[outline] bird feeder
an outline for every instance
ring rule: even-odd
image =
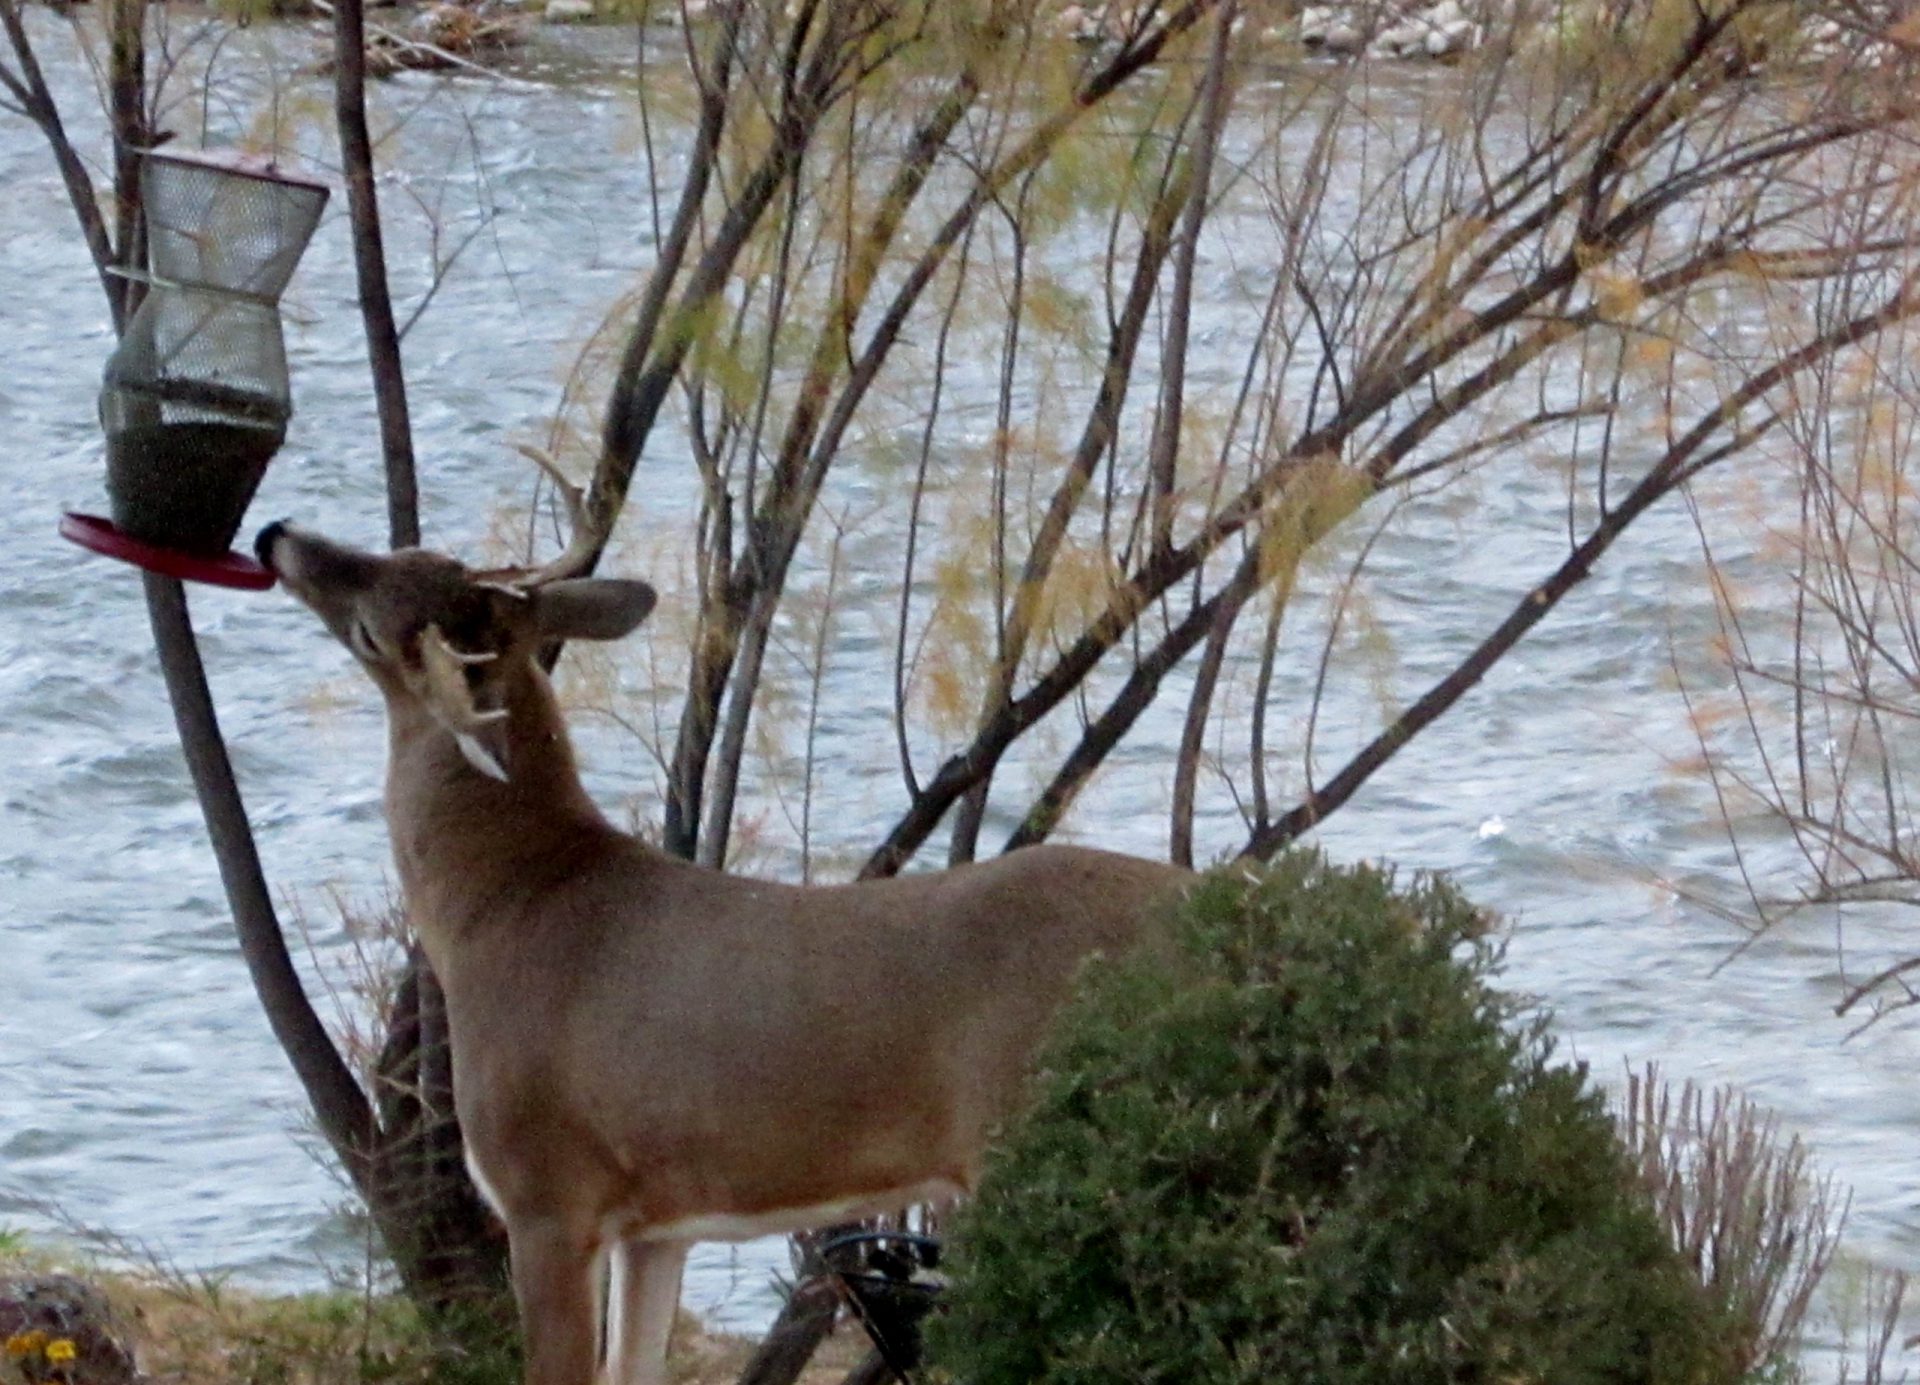
[[[272,574],[229,548],[270,460],[284,441],[292,410],[279,300],[317,224],[328,194],[324,185],[284,175],[264,160],[239,155],[147,153],[142,160],[141,189],[148,236],[148,271],[128,275],[147,285],[145,296],[107,364],[98,410],[107,441],[107,482],[111,519],[69,513],[61,532],[84,546],[168,575],[243,587],[271,586]]]

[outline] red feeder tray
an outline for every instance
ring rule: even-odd
[[[265,590],[275,585],[275,575],[260,563],[235,551],[218,558],[204,558],[131,538],[105,518],[68,511],[59,522],[60,535],[86,549],[170,577],[245,590]]]

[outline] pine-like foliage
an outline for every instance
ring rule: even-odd
[[[1435,1385],[1470,1382],[1560,1385],[1703,1385],[1735,1379],[1724,1316],[1666,1241],[1583,1068],[1554,1064],[1544,1022],[1486,984],[1499,959],[1482,917],[1450,884],[1428,878],[1398,889],[1390,874],[1293,855],[1259,879],[1222,873],[1200,884],[1163,947],[1095,966],[1044,1056],[1032,1110],[1007,1136],[953,1237],[951,1310],[929,1327],[929,1361],[961,1385],[1226,1385]]]

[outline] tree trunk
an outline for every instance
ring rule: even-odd
[[[379,1106],[381,1134],[376,1173],[367,1195],[368,1208],[409,1297],[432,1319],[454,1333],[510,1334],[514,1320],[504,1234],[477,1196],[465,1171],[460,1134],[453,1107],[444,1007],[439,990],[416,947],[411,954],[387,1022],[386,1042],[377,1062],[374,1083]]]
[[[793,1385],[832,1329],[839,1307],[839,1295],[829,1277],[814,1273],[799,1283],[738,1379],[738,1385]]]

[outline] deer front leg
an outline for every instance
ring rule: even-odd
[[[593,1385],[600,1348],[599,1248],[593,1235],[551,1218],[510,1221],[508,1229],[513,1286],[519,1310],[525,1360],[524,1385]]]
[[[667,1385],[666,1355],[679,1300],[683,1267],[689,1246],[684,1243],[630,1239],[613,1249],[612,1262],[607,1378],[609,1385]]]

